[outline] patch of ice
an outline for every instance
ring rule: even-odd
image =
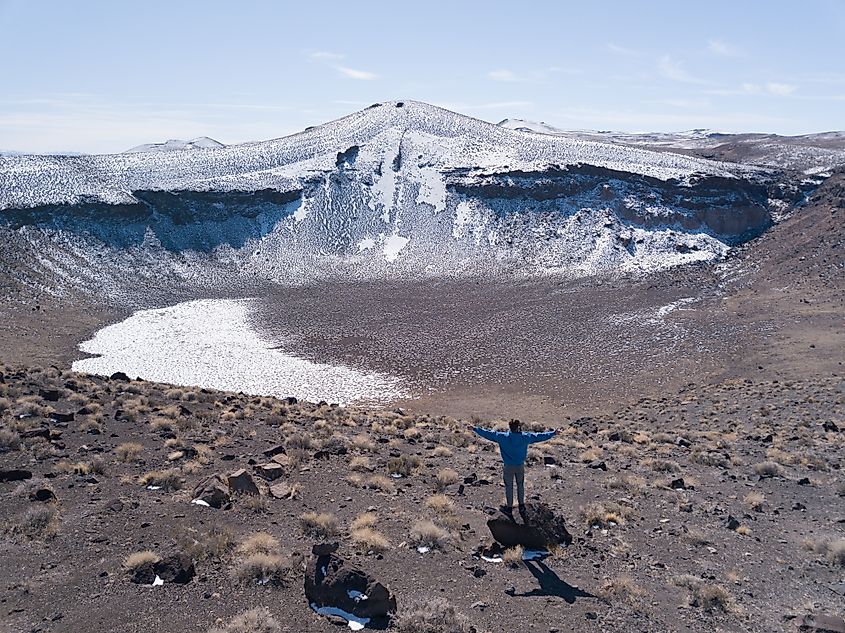
[[[419,546],[416,548],[419,553],[424,554],[429,552],[431,548],[427,546]]]
[[[356,601],[356,602],[360,602],[368,599],[367,594],[361,592],[356,590],[347,590],[348,597]]]
[[[390,235],[385,241],[383,249],[383,253],[386,261],[390,262],[394,262],[397,258],[399,254],[409,242],[409,238],[404,237],[397,235]]]
[[[541,560],[545,558],[549,555],[549,552],[545,550],[524,550],[522,558],[524,561]]]
[[[447,193],[445,181],[438,168],[421,168],[418,173],[419,179],[419,191],[415,202],[418,204],[424,203],[434,206],[434,214],[438,214],[446,209],[446,199]]]
[[[492,563],[502,563],[504,559],[500,556],[493,556],[481,555],[482,560]]]
[[[366,237],[359,241],[358,246],[358,253],[368,250],[372,249],[376,244],[375,240],[370,237]]]
[[[203,506],[206,507],[210,507],[210,504],[204,500],[200,499],[193,499],[191,503],[195,505]]]
[[[156,586],[161,586],[164,584],[164,580],[157,575],[156,576],[151,586],[155,587]]]
[[[98,356],[77,361],[72,365],[74,371],[106,375],[119,371],[148,380],[270,396],[291,396],[310,401],[326,400],[343,404],[360,401],[376,402],[392,400],[407,395],[397,378],[382,374],[362,371],[345,366],[311,362],[283,352],[256,334],[249,325],[249,300],[199,300],[182,303],[168,308],[140,311],[123,321],[100,330],[94,338],[79,345],[81,351]]]
[[[161,486],[152,485],[148,485],[146,489],[149,490],[153,491],[160,490],[161,488]]]
[[[696,302],[696,298],[690,297],[680,299],[661,307],[656,310],[655,319],[663,319],[671,312],[682,309],[681,306],[687,305]]]
[[[311,603],[310,606],[318,614],[326,616],[338,616],[347,620],[349,628],[354,631],[362,630],[370,622],[370,618],[358,617],[339,608],[329,606],[317,607],[315,603]]]

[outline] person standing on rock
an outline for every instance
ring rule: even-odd
[[[485,439],[498,443],[503,463],[503,473],[505,488],[506,503],[502,510],[510,514],[513,509],[513,484],[516,479],[518,504],[520,512],[525,511],[524,484],[524,467],[529,445],[549,440],[557,434],[557,430],[533,433],[523,433],[520,420],[512,419],[509,423],[509,431],[503,432],[490,430],[471,425],[468,426],[473,432]]]

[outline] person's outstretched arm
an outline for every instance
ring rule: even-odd
[[[529,437],[529,442],[530,444],[542,442],[547,441],[551,439],[557,434],[558,430],[550,430],[552,431],[542,432],[525,433],[525,435]]]
[[[496,442],[502,437],[507,434],[500,432],[490,430],[475,426],[469,425],[471,430],[478,435],[485,439]]]

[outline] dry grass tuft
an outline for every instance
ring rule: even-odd
[[[264,607],[256,607],[240,614],[233,618],[229,623],[224,626],[216,626],[210,629],[208,633],[281,633],[282,629],[280,623],[273,617],[268,608]]]
[[[280,544],[278,540],[270,534],[265,532],[259,532],[246,539],[238,545],[237,552],[243,556],[249,556],[255,554],[276,554],[280,552]]]
[[[145,550],[128,555],[123,563],[123,566],[126,571],[133,574],[139,567],[149,564],[154,564],[160,560],[160,556],[156,553],[150,550]]]
[[[403,455],[402,457],[392,458],[388,461],[388,472],[391,474],[397,474],[406,477],[410,477],[421,465],[421,460],[416,456]]]
[[[612,502],[603,503],[595,502],[581,508],[581,513],[588,527],[594,527],[605,528],[624,523],[628,510],[619,504]]]
[[[398,616],[395,622],[397,633],[475,633],[476,629],[464,616],[456,612],[455,608],[445,599],[437,597],[409,605]]]
[[[28,540],[49,540],[54,538],[58,535],[60,528],[60,517],[57,509],[51,505],[37,507],[28,509],[19,520],[7,523],[4,531],[13,537]]]
[[[599,595],[607,600],[615,600],[627,603],[632,606],[637,606],[646,592],[628,575],[620,575],[615,578],[605,581],[600,590]]]
[[[373,512],[366,512],[358,515],[351,524],[351,529],[354,530],[363,528],[374,527],[378,520],[378,516]]]
[[[752,468],[757,475],[761,477],[778,477],[783,474],[783,470],[779,463],[771,461],[768,461],[754,464]]]
[[[374,469],[368,456],[352,456],[349,462],[349,469],[356,472],[372,472]]]
[[[278,554],[255,553],[239,560],[236,564],[234,570],[235,577],[243,582],[252,582],[262,585],[268,584],[279,585],[284,585],[290,568],[289,561]]]
[[[130,462],[139,460],[140,457],[143,451],[143,445],[135,442],[128,442],[121,444],[115,448],[115,454],[118,459],[123,462]]]
[[[412,527],[410,534],[410,541],[413,546],[420,547],[428,547],[432,549],[443,549],[450,540],[450,535],[448,531],[429,520],[418,520]]]
[[[424,503],[426,507],[441,515],[448,515],[455,514],[456,510],[456,505],[449,497],[443,494],[436,494],[427,498]]]
[[[453,455],[452,451],[448,448],[444,446],[437,446],[432,453],[433,456],[438,458],[449,457]]]
[[[510,568],[515,568],[520,567],[523,563],[524,548],[518,544],[517,546],[506,549],[503,555],[503,563]]]
[[[389,549],[390,543],[384,535],[373,528],[364,526],[366,527],[353,528],[351,531],[351,538],[354,543],[369,552],[381,553]]]
[[[455,470],[448,468],[443,468],[436,473],[436,486],[438,491],[441,491],[445,489],[450,485],[457,483],[460,479],[459,475]]]
[[[396,487],[392,479],[383,475],[373,475],[364,480],[364,485],[368,488],[374,489],[386,494],[394,494],[396,491]]]
[[[197,561],[211,559],[220,559],[232,549],[234,542],[234,531],[226,525],[213,524],[207,528],[200,530],[186,526],[183,531],[179,532],[175,539],[180,549]]]
[[[175,469],[168,469],[166,470],[157,470],[148,472],[142,475],[138,479],[138,483],[147,487],[151,486],[160,488],[167,492],[181,489],[184,484],[184,481],[179,471]]]
[[[339,527],[337,519],[333,514],[327,513],[321,513],[309,512],[301,515],[299,518],[305,532],[309,535],[316,538],[330,538],[336,536],[339,532]]]
[[[733,601],[729,593],[724,587],[714,584],[706,584],[702,579],[687,575],[682,575],[673,579],[672,583],[676,586],[689,590],[689,601],[690,605],[698,607],[707,612],[728,612],[731,610]]]
[[[764,494],[758,491],[750,491],[744,498],[744,503],[751,509],[758,512],[762,511],[766,498]]]

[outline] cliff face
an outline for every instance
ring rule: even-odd
[[[771,225],[774,173],[669,154],[506,130],[420,103],[386,103],[286,139],[216,149],[85,157],[19,157],[0,160],[0,226],[11,241],[17,240],[51,276],[71,279],[69,260],[96,251],[99,269],[92,276],[129,276],[128,267],[153,266],[155,274],[205,284],[227,269],[230,282],[240,277],[298,284],[325,278],[366,278],[477,274],[560,275],[577,276],[616,271],[649,271],[689,262],[719,259],[732,246],[758,235]],[[778,209],[795,201],[779,200]]]

